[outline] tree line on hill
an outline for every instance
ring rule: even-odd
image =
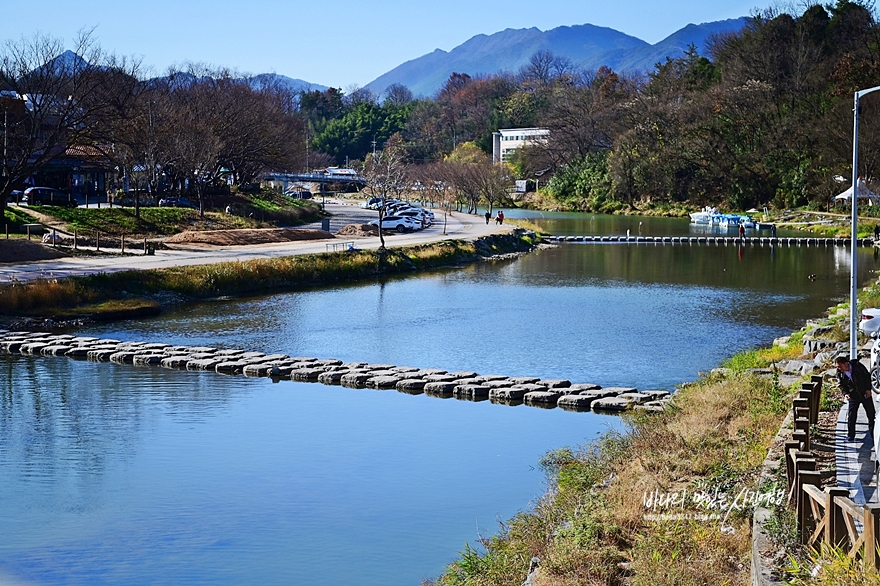
[[[566,59],[539,51],[522,70],[475,77],[453,73],[435,97],[416,100],[408,89],[396,84],[377,97],[366,89],[297,92],[221,69],[192,65],[147,79],[137,62],[104,53],[87,33],[81,37],[72,58],[59,58],[61,43],[40,35],[5,44],[0,51],[0,101],[3,141],[0,207],[12,189],[73,146],[101,153],[131,188],[155,192],[168,187],[202,192],[218,182],[249,183],[265,171],[298,171],[338,164],[365,169],[388,147],[425,191],[442,182],[470,210],[480,201],[502,201],[502,185],[514,178],[551,178],[542,196],[563,209],[606,211],[646,205],[711,204],[740,209],[763,206],[822,205],[845,187],[833,178],[851,175],[852,92],[880,83],[880,31],[869,2],[841,0],[832,5],[809,4],[799,15],[772,8],[752,17],[744,30],[714,37],[707,57],[692,49],[680,57],[667,59],[646,76],[622,75],[607,68],[585,72]],[[550,137],[520,149],[501,172],[491,166],[492,136],[499,128],[547,127]],[[860,174],[874,178],[880,150],[880,103],[868,96],[861,104]]]

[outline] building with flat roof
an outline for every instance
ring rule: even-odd
[[[519,128],[517,129],[500,129],[493,134],[493,163],[498,163],[503,161],[507,161],[516,150],[527,144],[533,144],[539,142],[545,142],[550,133],[549,129],[542,128]]]

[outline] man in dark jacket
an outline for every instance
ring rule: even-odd
[[[837,356],[836,361],[838,386],[848,402],[848,441],[853,441],[855,436],[856,423],[859,405],[864,407],[869,423],[869,434],[873,438],[875,411],[871,394],[871,385],[870,374],[865,366],[857,360],[852,360],[844,356]]]

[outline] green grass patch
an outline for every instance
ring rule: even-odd
[[[9,228],[10,236],[14,234],[20,234],[22,231],[22,225],[27,224],[38,223],[36,219],[21,208],[17,207],[7,207],[4,210],[4,219]]]

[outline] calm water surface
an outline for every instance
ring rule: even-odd
[[[439,399],[397,393],[93,363],[50,357],[0,358],[0,578],[39,584],[152,583],[409,584],[437,575],[478,532],[487,534],[543,492],[543,474],[535,468],[542,454],[558,446],[582,444],[619,421],[590,414]],[[187,307],[152,320],[92,328],[79,334],[226,347],[404,365],[557,378],[643,388],[672,388],[744,347],[768,343],[847,296],[848,254],[845,249],[570,244],[521,258],[369,283]],[[603,234],[654,230],[670,234],[690,228],[678,219],[611,219]],[[584,227],[607,219],[559,214],[535,220],[554,223],[554,233],[588,234]],[[869,249],[859,255],[864,279],[877,263]]]

